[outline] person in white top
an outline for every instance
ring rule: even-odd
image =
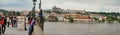
[[[9,27],[11,21],[9,17],[7,17],[7,27]]]

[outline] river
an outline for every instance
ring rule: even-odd
[[[107,24],[101,23],[91,24],[77,23],[73,23],[59,22],[45,22],[44,27],[45,25],[44,30],[44,34],[47,35],[120,35],[120,24]]]

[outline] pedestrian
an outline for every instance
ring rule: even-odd
[[[0,35],[2,35],[1,32],[2,34],[1,30],[2,32],[2,17],[0,15]]]
[[[17,27],[17,18],[15,17],[13,18],[14,26],[16,29]]]
[[[31,22],[33,18],[32,17],[28,17],[28,24],[30,24],[30,22]]]
[[[13,17],[12,15],[10,18],[11,19],[12,27],[14,26]]]
[[[4,23],[6,27],[7,21],[7,17],[5,15],[4,19]]]
[[[2,17],[1,20],[0,24],[1,22],[2,25],[2,33],[3,35],[6,29],[5,24],[5,17]]]
[[[11,18],[7,17],[7,27],[9,27],[10,23],[10,19]]]
[[[34,30],[35,19],[33,17],[32,20],[30,23],[28,35],[32,35],[32,33]]]

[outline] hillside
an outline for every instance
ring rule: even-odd
[[[3,9],[0,9],[0,12],[4,13],[8,13],[8,11]]]
[[[16,15],[20,15],[21,12],[17,11],[10,11],[2,9],[0,9],[0,13],[1,12],[6,16]]]

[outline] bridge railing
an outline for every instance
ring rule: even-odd
[[[36,25],[34,25],[34,30],[33,35],[44,35],[44,33],[42,29],[44,25],[44,24],[41,23],[39,18],[36,18]]]

